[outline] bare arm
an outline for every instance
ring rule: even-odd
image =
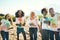
[[[42,28],[42,23],[40,23],[39,28],[39,32]]]

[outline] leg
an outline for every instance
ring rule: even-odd
[[[33,40],[33,30],[32,29],[34,28],[29,28],[30,38],[30,40]]]
[[[45,35],[43,34],[45,34],[43,30],[41,30],[42,40],[45,40]]]
[[[17,40],[19,40],[19,33],[17,33]]]
[[[9,40],[9,33],[8,32],[4,32],[7,34],[5,36],[6,40]]]
[[[5,32],[3,31],[1,31],[1,35],[3,40],[5,40]]]
[[[19,35],[20,31],[19,33],[20,29],[18,27],[17,29],[17,40],[19,40]]]
[[[23,33],[24,40],[26,40],[26,35],[23,27],[22,31],[22,35]]]
[[[34,40],[37,40],[37,28],[35,28],[34,35]]]
[[[41,31],[42,36],[42,40],[49,40],[49,31],[44,29],[44,30]]]
[[[56,32],[55,34],[55,38],[56,40],[60,40],[59,37],[59,32]]]
[[[46,30],[46,34],[47,38],[46,36],[47,40],[49,40],[49,30]]]
[[[52,31],[50,31],[50,40],[54,40],[54,32]]]

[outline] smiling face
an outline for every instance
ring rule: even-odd
[[[20,10],[18,13],[19,18],[20,16],[21,18],[21,14],[22,14]]]
[[[47,14],[44,10],[43,12],[43,16],[46,16]]]
[[[51,8],[49,10],[50,15],[53,16],[54,14],[54,10],[55,9]]]
[[[5,19],[10,19],[10,15],[8,13],[5,17]]]
[[[48,12],[46,8],[44,8],[41,10],[41,14],[42,13],[44,17],[46,16]]]
[[[30,16],[33,17],[35,17],[35,13],[33,12],[31,12]]]

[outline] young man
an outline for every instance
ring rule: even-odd
[[[50,33],[49,31],[50,35],[50,40],[54,40],[54,33],[55,35],[55,39],[58,40],[59,40],[59,34],[57,26],[57,20],[58,22],[57,18],[57,14],[55,13],[53,8],[51,8],[50,7],[49,12],[51,16],[49,19],[50,19]]]
[[[41,12],[43,15],[42,19],[41,17],[40,20],[40,25],[41,23],[40,29],[42,37],[42,40],[49,40],[49,28],[48,27],[49,23],[49,19],[50,18],[46,17],[47,13],[48,13],[46,8],[43,8],[41,11]]]

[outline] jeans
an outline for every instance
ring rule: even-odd
[[[25,28],[18,28],[17,26],[17,40],[19,40],[19,34],[22,33],[24,38],[24,40],[26,40],[26,35],[24,29]]]
[[[43,29],[41,30],[42,40],[49,40],[49,30]]]
[[[52,31],[48,32],[50,33],[50,40],[54,40],[54,35],[55,33],[55,38],[56,40],[60,40],[59,36],[59,32]]]
[[[29,28],[30,38],[30,40],[37,40],[37,28]]]
[[[60,40],[60,28],[58,28],[59,34],[59,40]]]
[[[9,40],[9,33],[4,31],[1,31],[1,35],[3,40]]]

